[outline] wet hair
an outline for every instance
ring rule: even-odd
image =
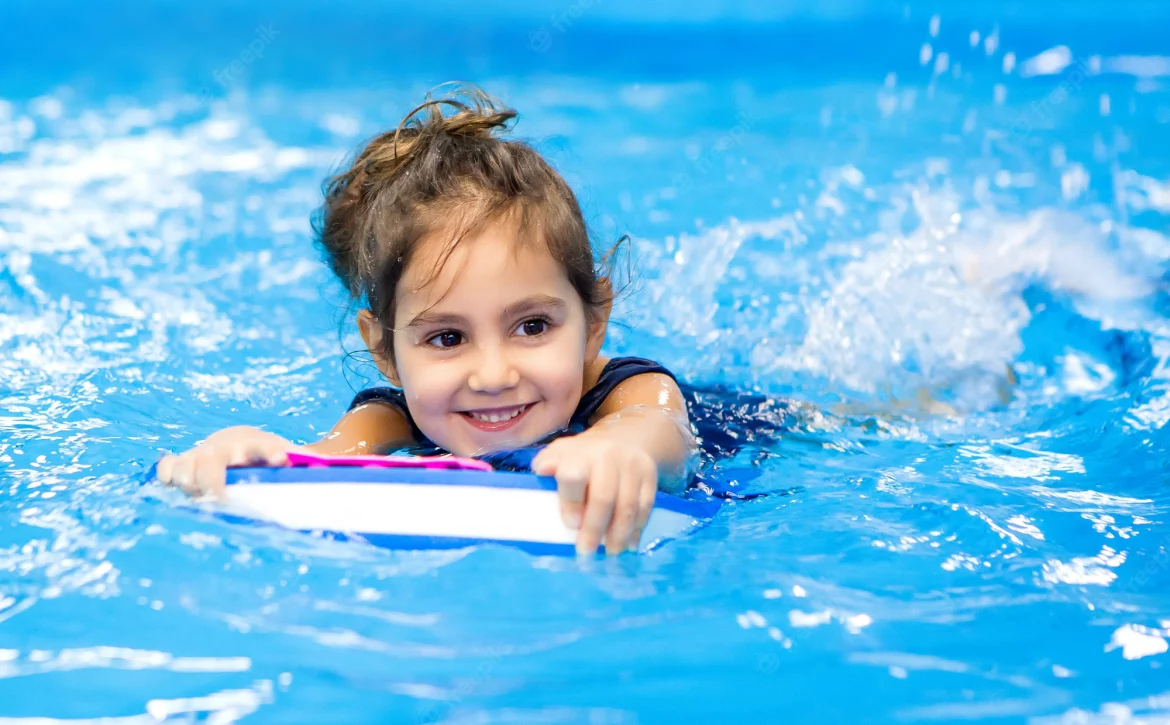
[[[448,239],[428,280],[433,280],[463,238],[497,221],[514,222],[519,243],[541,243],[563,270],[590,315],[613,298],[604,270],[606,260],[596,260],[579,204],[571,188],[537,151],[522,141],[500,138],[518,114],[474,86],[461,86],[436,98],[439,86],[396,127],[375,137],[359,152],[349,168],[324,182],[324,203],[314,219],[314,230],[329,264],[355,301],[365,301],[385,330],[381,352],[392,360],[396,287],[425,237],[440,234]]]

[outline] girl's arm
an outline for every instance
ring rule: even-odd
[[[556,440],[534,459],[533,470],[539,474],[556,476],[565,524],[578,530],[577,552],[587,554],[596,550],[604,537],[607,553],[612,554],[636,548],[651,511],[657,490],[678,491],[686,487],[697,447],[689,425],[685,402],[675,381],[665,374],[647,373],[632,377],[618,385],[603,402],[591,427],[579,435]]]
[[[300,448],[281,436],[253,427],[239,426],[217,431],[193,449],[179,455],[164,456],[159,462],[156,474],[160,482],[180,487],[192,495],[207,493],[220,494],[226,485],[226,468],[251,465],[287,466],[287,452]],[[409,426],[403,414],[392,405],[369,403],[347,412],[321,440],[302,448],[321,454],[351,455],[376,453],[413,442]]]
[[[678,385],[670,376],[658,373],[648,373],[632,377],[618,385],[603,402],[596,415],[591,430],[600,429],[605,433],[637,444],[649,454],[657,466],[657,488],[677,494],[686,489],[690,478],[690,466],[697,452],[697,445],[691,430],[686,404]]]
[[[381,403],[366,403],[346,413],[321,440],[302,447],[315,453],[334,455],[355,455],[378,454],[390,449],[414,443],[409,425],[404,415],[395,406]]]

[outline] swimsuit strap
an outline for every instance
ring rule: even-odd
[[[396,408],[405,418],[410,428],[414,440],[429,447],[435,447],[418,428],[409,412],[404,392],[400,389],[382,386],[368,389],[361,391],[355,396],[348,409],[350,411],[360,406],[373,402],[390,405]]]
[[[583,395],[570,421],[570,426],[579,425],[583,429],[589,427],[590,422],[604,402],[616,387],[627,380],[638,375],[653,373],[663,374],[678,382],[670,371],[658,363],[650,360],[636,357],[620,357],[609,360],[602,370],[597,382],[592,388]]]

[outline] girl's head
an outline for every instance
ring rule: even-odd
[[[358,313],[359,329],[380,370],[394,384],[403,387],[411,414],[422,433],[453,454],[468,455],[531,443],[567,424],[583,393],[585,368],[595,360],[603,343],[612,295],[609,281],[599,273],[581,211],[572,190],[538,153],[524,143],[496,136],[516,115],[476,88],[426,102],[410,113],[398,127],[369,141],[348,170],[329,180],[316,229],[331,266],[355,299],[367,303]]]

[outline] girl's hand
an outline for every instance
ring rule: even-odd
[[[650,515],[658,486],[658,465],[644,449],[605,432],[594,429],[575,436],[556,440],[539,453],[533,461],[532,470],[539,475],[554,476],[557,481],[562,517],[566,526],[578,530],[577,553],[582,556],[594,553],[604,537],[607,555],[614,555],[637,548],[641,535]]]
[[[166,455],[159,461],[156,474],[159,481],[179,487],[191,495],[212,494],[221,495],[226,485],[226,468],[249,465],[276,466],[288,465],[287,452],[298,447],[280,436],[255,428],[240,426],[226,429],[216,432],[195,448],[179,455]]]

